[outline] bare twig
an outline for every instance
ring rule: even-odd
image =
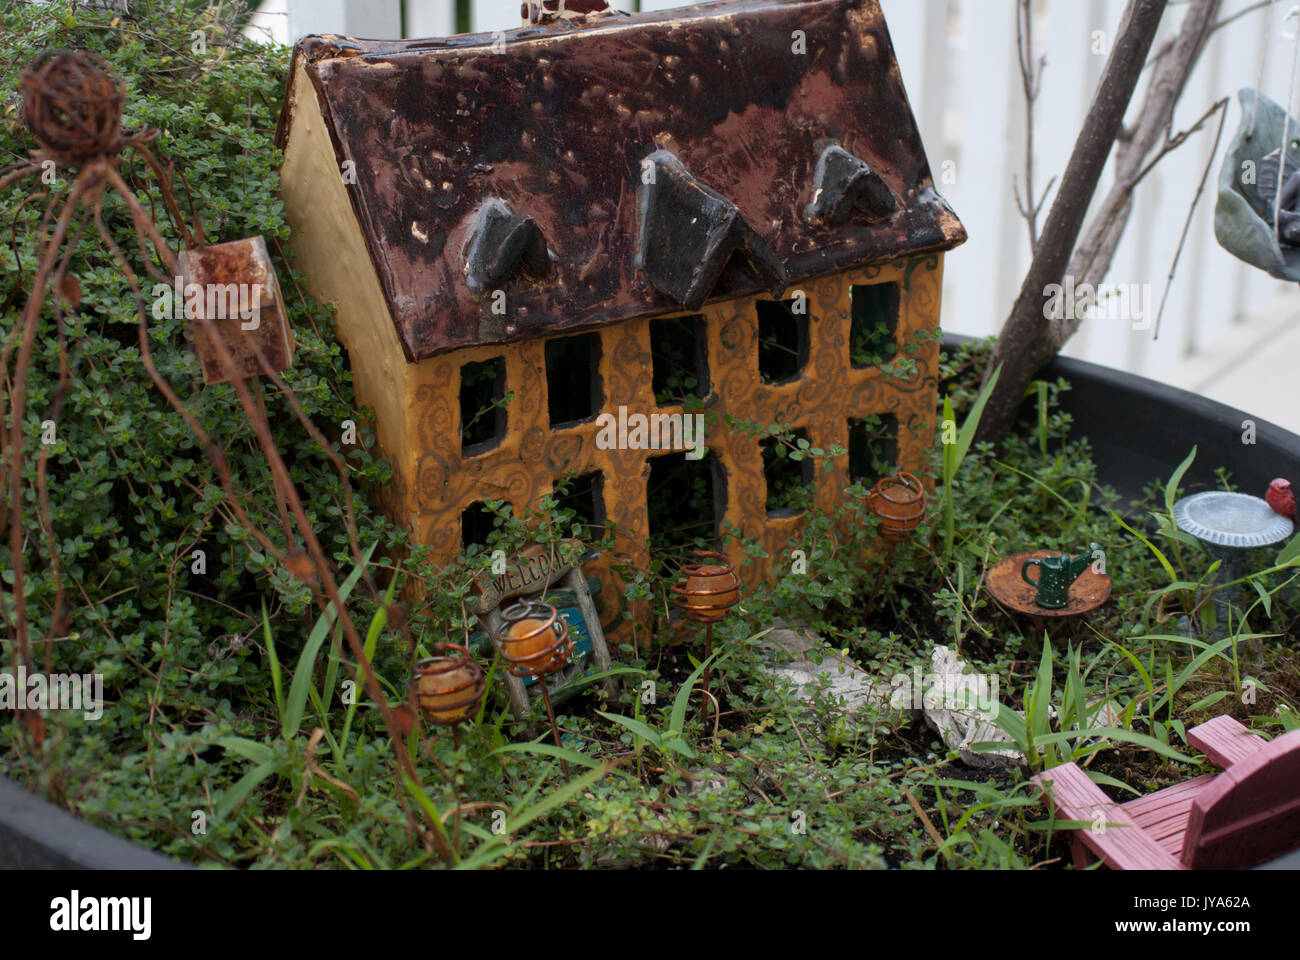
[[[1031,253],[1037,245],[1039,216],[1056,178],[1051,178],[1041,197],[1036,202],[1034,196],[1034,106],[1040,94],[1042,73],[1046,65],[1046,57],[1040,57],[1035,64],[1033,53],[1032,15],[1031,0],[1019,0],[1017,7],[1017,50],[1026,115],[1025,172],[1025,194],[1022,200],[1018,184],[1013,180],[1013,191],[1018,210],[1027,223]]]
[[[1201,178],[1187,214],[1176,252],[1170,267],[1154,325],[1153,340],[1158,340],[1161,321],[1168,296],[1185,244],[1196,208],[1205,186],[1220,144],[1227,116],[1228,98],[1223,98],[1214,105],[1206,115],[1206,118],[1216,110],[1220,111],[1220,121],[1213,146],[1210,152]]]

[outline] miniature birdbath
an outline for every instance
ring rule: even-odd
[[[1173,504],[1173,516],[1178,527],[1204,544],[1211,558],[1221,561],[1220,582],[1229,583],[1240,578],[1243,561],[1248,550],[1280,543],[1292,535],[1294,526],[1291,520],[1274,511],[1264,499],[1246,494],[1222,491],[1209,491],[1182,498]],[[1240,589],[1238,585],[1216,592],[1215,607],[1225,613]]]
[[[1095,551],[1068,557],[1060,552],[1042,549],[1020,553],[1001,560],[987,571],[985,580],[990,593],[1001,606],[1031,619],[1038,634],[1049,623],[1057,624],[1096,610],[1109,598],[1113,582],[1109,576],[1096,570],[1092,561]],[[1067,572],[1068,582],[1063,584],[1064,606],[1044,605],[1040,600],[1051,599],[1051,590],[1044,596],[1043,576],[1049,576],[1050,567],[1063,561],[1076,561],[1077,568],[1073,577]],[[1040,568],[1036,578],[1031,580],[1027,571],[1034,566]]]
[[[425,717],[433,723],[452,727],[454,745],[459,746],[458,725],[478,708],[485,691],[486,680],[483,672],[466,647],[449,643],[435,643],[436,655],[422,659],[416,665],[408,686]]]
[[[737,603],[739,598],[740,580],[728,558],[723,554],[706,551],[695,551],[695,557],[710,562],[684,565],[681,570],[686,580],[670,587],[685,619],[706,624],[706,660],[712,656],[713,624],[723,619],[729,609]],[[702,683],[706,696],[710,690],[711,665],[705,667]]]
[[[560,670],[567,664],[573,647],[567,621],[553,605],[538,601],[521,601],[501,611],[502,625],[495,638],[499,651],[511,674],[521,678],[535,677],[542,691],[556,747],[562,746],[546,680],[547,676]],[[561,763],[566,779],[569,774],[567,763],[561,758]]]

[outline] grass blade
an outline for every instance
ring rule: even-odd
[[[495,755],[505,753],[516,753],[535,754],[564,760],[572,764],[593,768],[601,767],[601,762],[587,755],[571,749],[557,747],[552,744],[538,742],[531,743],[510,743],[491,751],[489,755]]]
[[[316,621],[299,658],[291,685],[284,717],[283,733],[286,739],[292,739],[298,733],[308,698],[308,689],[313,679],[313,667],[321,646],[333,627],[338,617],[338,612],[332,602]],[[362,575],[364,568],[377,546],[377,541],[364,554],[362,564],[357,566],[338,589],[339,599],[344,603]]]

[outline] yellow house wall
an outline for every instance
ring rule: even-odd
[[[797,380],[777,385],[762,384],[759,373],[756,301],[767,297],[745,297],[705,306],[710,393],[705,410],[716,417],[706,434],[707,447],[720,459],[726,482],[726,520],[763,545],[770,558],[742,570],[749,584],[768,576],[775,564],[787,569],[805,522],[801,517],[769,518],[760,446],[755,438],[726,429],[724,416],[805,429],[813,447],[848,446],[848,421],[873,414],[892,414],[898,419],[899,468],[919,472],[933,438],[938,345],[930,340],[914,355],[918,372],[909,382],[887,377],[874,368],[852,369],[849,358],[850,288],[853,284],[897,282],[901,291],[896,343],[939,325],[942,255],[931,254],[800,283],[809,301],[809,357]],[[600,450],[595,420],[555,431],[549,427],[543,339],[521,343],[470,348],[421,361],[411,367],[414,403],[406,414],[418,454],[412,489],[403,516],[439,559],[449,562],[460,552],[461,513],[472,503],[488,499],[509,501],[518,517],[552,489],[552,481],[568,472],[602,472],[606,521],[613,527],[616,554],[637,569],[648,566],[646,483],[650,458],[663,450]],[[649,320],[636,320],[600,330],[601,412],[681,413],[681,405],[658,406],[653,395]],[[467,459],[460,456],[460,367],[503,356],[509,392],[506,435],[493,450]],[[622,622],[623,584],[605,557],[585,571],[601,580],[600,602],[603,624],[614,643],[631,640],[631,629]],[[848,456],[834,458],[832,471],[816,470],[815,504],[828,510],[843,500],[849,481]],[[738,567],[744,553],[734,542],[728,547]]]
[[[307,288],[318,300],[336,305],[337,335],[348,350],[357,401],[375,411],[378,445],[395,470],[391,489],[379,492],[393,515],[401,515],[415,458],[410,429],[410,367],[405,358],[372,263],[361,236],[313,85],[300,64],[292,82],[291,124],[281,171],[281,191],[297,257],[295,266],[305,274]]]

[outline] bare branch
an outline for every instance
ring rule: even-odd
[[[1065,274],[1097,284],[1107,275],[1125,222],[1132,211],[1132,192],[1157,161],[1199,129],[1213,112],[1207,113],[1183,134],[1170,136],[1173,113],[1213,25],[1220,0],[1193,0],[1185,14],[1173,47],[1173,53],[1160,64],[1151,79],[1130,138],[1118,147],[1116,161],[1116,178],[1070,260]],[[1079,317],[1063,316],[1052,321],[1052,340],[1057,350],[1076,332],[1081,321]],[[1155,150],[1155,160],[1146,160]]]
[[[1220,111],[1220,121],[1213,147],[1210,152],[1206,165],[1189,209],[1176,252],[1169,271],[1154,326],[1153,340],[1158,339],[1161,320],[1171,285],[1179,262],[1197,205],[1202,194],[1218,150],[1227,116],[1228,98],[1225,97],[1216,103],[1207,114],[1207,117],[1215,111]]]
[[[1028,228],[1031,254],[1036,247],[1038,240],[1038,220],[1045,198],[1035,205],[1033,201],[1034,143],[1034,106],[1041,89],[1042,72],[1046,65],[1046,58],[1038,58],[1036,71],[1033,53],[1032,17],[1031,0],[1019,0],[1016,10],[1017,16],[1017,52],[1025,105],[1025,125],[1026,133],[1025,156],[1025,192],[1023,203],[1017,185],[1013,177],[1013,186],[1017,207]]]

